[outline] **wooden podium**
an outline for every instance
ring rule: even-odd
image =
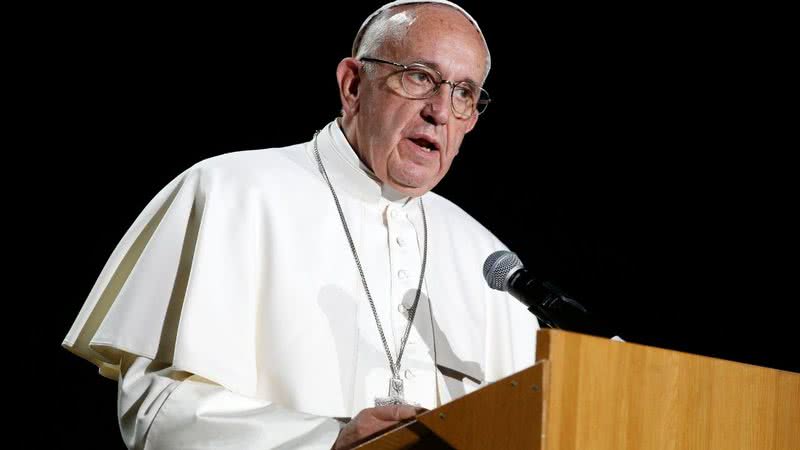
[[[618,450],[680,449],[800,450],[800,374],[556,330],[540,330],[537,339],[537,363],[532,367],[495,382],[445,405],[420,415],[413,421],[356,447],[366,450],[449,448],[465,449]]]

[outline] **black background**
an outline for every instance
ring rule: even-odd
[[[797,102],[790,101],[781,30],[750,11],[671,6],[597,8],[524,6],[493,2],[461,2],[480,22],[492,50],[493,68],[486,86],[494,101],[465,141],[448,177],[435,189],[481,221],[541,276],[552,280],[617,324],[622,336],[630,341],[786,370],[800,371],[794,326],[796,237],[794,139],[786,138],[797,126],[789,117]],[[200,159],[231,151],[287,145],[305,141],[339,113],[335,66],[349,51],[356,29],[381,2],[362,1],[313,6],[298,2],[257,11],[231,8],[121,8],[28,12],[34,26],[17,37],[32,50],[21,52],[27,67],[19,117],[34,119],[23,153],[49,193],[42,199],[35,182],[22,185],[26,224],[36,224],[31,263],[22,265],[34,278],[36,314],[47,320],[36,332],[34,364],[48,387],[33,408],[55,428],[41,437],[84,447],[123,448],[116,425],[116,384],[97,375],[93,366],[59,347],[110,252],[144,206],[163,185]]]

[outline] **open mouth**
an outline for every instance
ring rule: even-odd
[[[422,149],[423,151],[430,152],[435,151],[439,151],[438,144],[434,142],[422,137],[408,139]]]

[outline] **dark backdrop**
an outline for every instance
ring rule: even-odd
[[[621,335],[630,341],[799,372],[793,316],[796,239],[794,164],[789,164],[792,144],[780,136],[789,131],[787,82],[779,50],[780,29],[770,30],[758,16],[728,9],[702,10],[692,7],[555,8],[482,2],[461,2],[481,23],[492,51],[494,65],[486,87],[495,99],[466,140],[449,176],[435,189],[485,224],[538,274],[553,281],[617,324]],[[307,140],[339,112],[335,65],[348,53],[357,26],[380,2],[361,1],[314,7],[296,2],[260,12],[219,7],[49,11],[40,13],[47,36],[31,52],[33,94],[28,105],[43,125],[35,129],[32,167],[45,172],[50,193],[44,206],[34,201],[45,252],[57,256],[49,266],[33,268],[49,306],[37,346],[52,350],[45,362],[46,394],[35,406],[55,415],[56,431],[43,437],[91,448],[86,439],[99,439],[98,448],[122,448],[116,424],[115,384],[100,377],[92,366],[59,347],[109,254],[141,209],[164,184],[200,159],[231,151],[287,145]]]

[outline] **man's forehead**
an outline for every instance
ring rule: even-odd
[[[456,77],[453,81],[467,81],[475,85],[481,86],[486,67],[487,60],[485,48],[478,37],[470,30],[466,30],[466,35],[462,32],[451,33],[446,31],[438,33],[432,31],[419,20],[402,39],[388,41],[383,43],[379,52],[386,58],[390,58],[399,63],[407,65],[416,64],[421,64],[437,71],[445,78]],[[437,22],[433,21],[429,24],[435,27]]]

